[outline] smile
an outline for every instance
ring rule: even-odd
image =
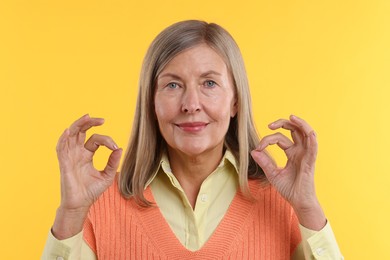
[[[176,124],[180,129],[186,132],[198,132],[204,129],[208,124],[209,123],[201,122],[188,122],[184,123]]]

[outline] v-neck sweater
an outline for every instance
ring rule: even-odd
[[[270,185],[264,186],[257,180],[249,180],[249,186],[255,200],[248,199],[239,190],[235,196],[226,214],[208,241],[198,251],[191,251],[185,248],[177,239],[157,206],[147,207],[142,207],[137,204],[134,199],[126,199],[121,196],[116,182],[100,196],[91,208],[84,226],[84,239],[99,259],[203,259],[289,259],[301,239],[297,218],[291,207]],[[155,202],[150,187],[145,189],[145,197],[150,201]]]

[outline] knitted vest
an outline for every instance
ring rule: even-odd
[[[149,259],[197,259],[201,260],[210,259],[273,259],[277,260],[289,259],[301,239],[297,218],[289,204],[270,186],[262,187],[259,181],[250,180],[249,185],[255,200],[246,199],[241,192],[237,192],[228,210],[213,234],[205,244],[198,251],[188,251],[175,236],[157,206],[147,208],[138,206],[133,199],[124,199],[120,194],[116,182],[106,191],[101,195],[91,208],[84,226],[84,239],[100,260],[130,259],[138,260]],[[150,188],[146,188],[145,197],[150,201],[155,202]]]

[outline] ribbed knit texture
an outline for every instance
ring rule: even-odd
[[[99,259],[107,259],[111,260],[122,259],[203,259],[278,259],[289,259],[294,250],[301,240],[297,219],[290,205],[270,186],[262,187],[258,181],[251,180],[249,183],[252,194],[256,197],[255,201],[248,200],[238,191],[226,214],[213,234],[201,249],[193,252],[186,249],[178,240],[163,217],[158,207],[152,207],[146,208],[138,206],[133,199],[127,200],[120,195],[116,182],[97,200],[91,208],[84,226],[84,238]],[[148,187],[145,191],[145,196],[149,201],[154,201],[152,191]]]

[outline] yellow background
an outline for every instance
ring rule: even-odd
[[[177,1],[103,1],[1,0],[0,5],[0,109],[1,113],[0,200],[0,259],[39,259],[59,201],[59,175],[55,151],[57,138],[72,121],[85,113],[106,118],[106,124],[95,131],[111,135],[121,147],[126,147],[133,117],[138,78],[141,62],[149,43],[166,26],[183,19],[199,19],[220,23],[234,36],[242,50],[250,80],[257,126],[262,135],[271,133],[266,126],[271,121],[294,113],[306,119],[317,130],[320,146],[316,177],[318,195],[333,228],[345,259],[389,259],[390,205],[389,129],[390,67],[390,0],[362,1],[277,1],[273,0],[241,1],[213,0]],[[102,166],[108,153],[104,151],[97,155],[97,166]],[[279,161],[283,162],[280,152],[274,152]]]

